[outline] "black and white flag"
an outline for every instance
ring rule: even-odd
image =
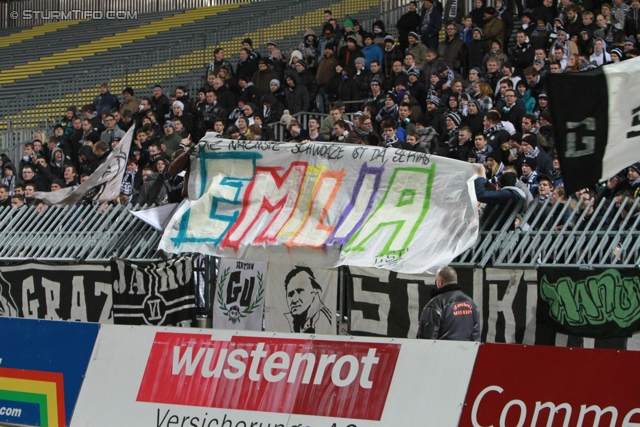
[[[111,268],[113,284],[113,316],[115,324],[172,326],[191,326],[195,324],[196,310],[193,277],[192,259],[188,257],[182,257],[166,261],[153,263],[135,263],[121,259],[112,259]]]
[[[59,206],[73,205],[82,200],[89,200],[101,202],[107,202],[115,200],[120,195],[120,187],[126,168],[127,160],[133,136],[133,126],[125,135],[118,145],[102,164],[97,168],[85,182],[77,186],[66,188],[52,192],[38,192],[34,193],[34,198],[42,200],[50,205]]]
[[[585,72],[547,75],[547,80],[556,146],[560,160],[566,191],[571,193],[591,184],[606,180],[640,159],[640,98],[636,95],[640,89],[640,59],[636,58]]]
[[[112,289],[109,265],[82,264],[74,265],[57,265],[34,263],[27,263],[11,266],[0,266],[0,316],[87,322],[112,323]]]

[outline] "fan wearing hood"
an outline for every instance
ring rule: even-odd
[[[374,22],[372,26],[372,30],[373,42],[381,48],[384,48],[384,39],[388,34],[386,31],[384,22],[380,20]]]
[[[265,124],[278,123],[283,115],[284,109],[283,105],[279,102],[277,98],[271,94],[268,94],[262,97],[263,113],[264,120]]]
[[[84,145],[80,150],[79,155],[79,159],[80,165],[78,169],[78,172],[80,175],[85,174],[91,175],[99,165],[98,159],[94,153],[92,147],[88,145]]]
[[[71,164],[65,162],[65,157],[63,151],[59,147],[55,147],[51,153],[49,161],[49,171],[59,179],[63,178],[64,167],[68,164]]]
[[[474,26],[480,28],[484,25],[484,15],[486,8],[486,0],[475,0],[474,4],[475,6],[470,13],[472,20]]]
[[[0,184],[6,185],[9,189],[9,196],[14,196],[14,189],[16,184],[23,184],[23,182],[16,174],[16,170],[14,164],[10,162],[3,163],[2,169],[3,175],[0,180]]]
[[[355,74],[355,70],[347,67],[347,68],[342,69],[342,80],[339,86],[338,93],[338,99],[342,101],[354,101],[361,100],[362,96],[360,92],[358,81],[353,77]],[[359,110],[358,104],[354,103],[350,103],[346,105],[346,112],[355,112]]]
[[[512,12],[506,7],[506,3],[502,0],[496,0],[496,7],[497,17],[502,21],[504,28],[504,35],[502,40],[506,52],[508,49],[509,39],[512,33],[514,26],[514,21]]]
[[[395,26],[398,31],[399,47],[400,51],[404,52],[408,45],[408,34],[413,31],[417,31],[420,24],[420,16],[417,11],[417,1],[411,1],[408,5],[408,12],[402,15]]]
[[[284,92],[288,109],[291,115],[308,110],[310,103],[309,93],[306,87],[300,84],[300,80],[297,71],[288,71],[285,77],[285,87]]]
[[[606,50],[606,44],[604,40],[598,37],[594,42],[594,52],[589,58],[590,63],[598,67],[602,66],[611,62],[611,58],[610,54]]]
[[[543,17],[539,17],[536,22],[535,30],[534,28],[529,37],[531,43],[535,49],[541,48],[546,50],[547,42],[551,33],[553,32],[553,28]]]
[[[308,29],[303,35],[303,39],[300,44],[298,48],[302,54],[302,58],[306,63],[309,68],[314,68],[317,66],[317,62],[322,55],[319,50],[319,44],[317,36],[312,29]]]

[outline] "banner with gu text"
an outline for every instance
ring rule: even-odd
[[[371,427],[406,426],[457,426],[480,343],[347,337],[319,337],[311,335],[212,330],[188,330],[171,328],[106,325],[101,328],[72,421],[71,427],[135,426],[140,427],[201,426],[245,427],[255,426],[288,427],[299,426],[320,427],[343,426]]]
[[[208,134],[200,143],[197,156],[191,163],[189,198],[182,203],[166,228],[159,248],[171,253],[197,252],[216,256],[328,268],[345,265],[381,268],[406,273],[422,273],[447,264],[475,242],[478,230],[478,216],[473,182],[475,165],[436,156],[398,149],[338,144],[287,144],[275,142],[229,141]]]
[[[222,258],[219,265],[219,272],[214,294],[214,305],[212,319],[212,328],[217,329],[246,330],[261,331],[263,324],[263,314],[265,302],[265,290],[267,283],[267,272],[268,264],[264,262],[244,261],[232,259]]]

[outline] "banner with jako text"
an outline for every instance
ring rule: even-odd
[[[473,181],[475,170],[473,165],[441,157],[398,149],[325,143],[290,144],[262,141],[233,141],[221,139],[210,133],[200,142],[197,155],[192,157],[187,199],[180,206],[165,229],[159,248],[171,253],[197,252],[221,257],[293,264],[304,263],[310,267],[327,268],[343,265],[381,268],[404,273],[423,273],[447,264],[475,242],[479,225]]]

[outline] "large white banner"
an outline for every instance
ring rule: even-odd
[[[266,331],[275,332],[314,333],[336,335],[336,314],[338,287],[338,269],[324,269],[269,263],[269,269],[265,316]]]
[[[246,427],[254,426],[289,427],[297,426],[324,427],[336,426],[385,427],[400,425],[410,427],[456,427],[459,420],[480,343],[382,338],[322,337],[307,335],[230,331],[102,325],[71,422],[71,427],[98,427],[131,426],[141,427],[202,426]]]
[[[472,164],[417,152],[368,146],[317,143],[299,144],[223,140],[209,134],[200,142],[197,158],[192,161],[188,197],[174,214],[161,240],[160,249],[173,253],[196,252],[224,257],[307,265],[320,268],[348,265],[374,267],[407,273],[422,273],[447,264],[475,242],[478,229],[478,216],[473,181],[476,169]]]
[[[85,182],[75,187],[71,187],[52,192],[38,192],[34,193],[34,198],[43,200],[48,204],[57,206],[72,205],[77,203],[81,200],[91,200],[101,202],[109,202],[114,200],[120,195],[120,187],[126,168],[127,161],[132,140],[134,127],[132,127],[125,135],[118,145],[102,164],[97,168]]]
[[[220,261],[214,295],[212,327],[216,329],[243,330],[251,330],[258,331],[262,330],[267,283],[267,270],[268,264],[264,262],[246,261],[222,258]]]

